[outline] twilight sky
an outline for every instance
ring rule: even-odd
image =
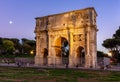
[[[120,0],[0,0],[0,37],[13,38],[19,38],[19,39],[23,38],[34,39],[35,35],[34,36],[35,20],[34,18],[36,17],[48,15],[60,13],[69,11],[74,10],[81,9],[89,7],[94,7],[98,15],[97,20],[97,25],[99,30],[97,34],[97,45],[98,50],[105,51],[105,47],[104,49],[101,45],[104,39],[111,38],[113,33],[119,28],[120,24]]]

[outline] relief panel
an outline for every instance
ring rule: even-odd
[[[73,37],[73,42],[79,41],[83,41],[84,37],[83,34],[74,34]]]

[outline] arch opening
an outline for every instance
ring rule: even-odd
[[[77,55],[76,53],[77,61],[77,65],[80,66],[84,66],[85,64],[85,49],[81,46],[79,46],[76,51]]]
[[[58,60],[59,58],[59,60],[61,63],[61,64],[65,65],[63,64],[68,64],[69,62],[69,44],[67,39],[63,37],[59,37],[55,42],[55,47],[54,45],[55,53],[55,58],[56,56]],[[58,61],[57,59],[56,61]]]
[[[48,55],[48,49],[46,48],[44,48],[42,52],[43,54],[44,63],[42,64],[47,65],[48,63],[48,57],[47,59]]]

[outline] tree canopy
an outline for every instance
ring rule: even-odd
[[[116,30],[115,34],[113,34],[112,38],[107,38],[109,39],[104,40],[102,46],[103,46],[108,49],[110,49],[108,50],[112,53],[112,57],[118,60],[116,61],[120,63],[120,26],[119,29]]]
[[[31,40],[24,38],[21,39],[21,43],[19,39],[15,38],[1,38],[0,36],[0,55],[3,54],[16,54],[17,55],[18,54],[23,55],[28,54],[26,55],[30,54],[31,51],[35,52],[33,54],[35,55],[36,41],[35,40]]]
[[[3,46],[5,50],[5,52],[11,53],[15,50],[14,47],[14,43],[12,41],[8,40],[3,40]]]

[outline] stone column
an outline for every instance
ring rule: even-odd
[[[73,45],[73,38],[72,29],[70,29],[69,32],[69,66],[74,66],[75,56],[74,58],[75,53],[73,52],[75,52],[73,48],[74,48]]]
[[[37,34],[36,37],[36,56],[39,56],[40,48],[40,44],[39,39],[40,41],[40,35]]]
[[[40,53],[40,34],[38,32],[36,35],[36,52],[35,61],[35,65],[42,65],[44,60],[43,59],[43,58]]]
[[[54,65],[55,63],[54,50],[54,49],[50,44],[49,48],[49,52],[48,59],[48,65]]]
[[[91,44],[91,48],[92,50],[91,49],[92,53],[92,67],[95,68],[97,67],[97,54],[96,41],[96,31],[94,29],[92,33],[93,35],[91,36],[95,38],[94,39]]]
[[[85,62],[85,66],[86,68],[90,68],[91,64],[91,59],[90,46],[90,27],[89,26],[85,28],[87,28],[87,29],[86,42],[87,40],[86,45],[86,49]]]
[[[53,56],[54,54],[54,46],[52,45],[53,41],[53,36],[51,32],[49,32],[48,35],[49,38],[48,43],[49,41],[48,46],[48,65],[53,65],[55,61],[55,57]]]
[[[92,67],[95,68],[96,68],[97,64],[97,53],[95,45],[96,46],[93,42],[92,44],[92,51],[91,49],[92,53],[91,51],[92,56],[91,61],[92,59]]]

